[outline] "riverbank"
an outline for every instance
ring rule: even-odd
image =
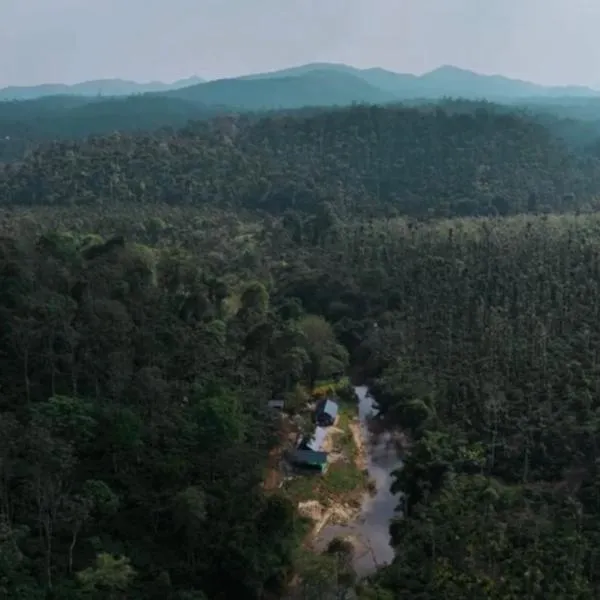
[[[397,434],[383,430],[373,418],[376,414],[376,405],[366,386],[355,386],[338,395],[339,412],[335,423],[328,428],[322,448],[329,455],[326,471],[313,474],[299,474],[288,471],[283,458],[285,445],[293,448],[299,434],[303,415],[305,420],[314,408],[310,404],[295,418],[282,414],[281,446],[273,452],[270,473],[265,480],[269,487],[288,498],[296,507],[300,516],[299,531],[302,540],[296,561],[296,583],[302,580],[307,566],[311,570],[334,539],[343,539],[350,543],[353,549],[352,567],[359,577],[364,577],[392,560],[394,554],[390,544],[389,526],[396,514],[399,498],[391,493],[392,472],[401,467],[396,440]]]
[[[340,410],[335,424],[328,428],[326,437],[323,443],[323,450],[329,454],[329,460],[326,471],[322,474],[297,476],[284,482],[281,489],[282,493],[296,505],[301,516],[311,521],[312,525],[304,543],[304,547],[311,547],[322,530],[330,523],[341,524],[348,524],[359,517],[365,493],[369,487],[366,465],[365,446],[359,433],[360,425],[357,404],[340,401]]]
[[[314,546],[315,551],[323,551],[334,538],[343,538],[352,543],[354,550],[353,566],[358,576],[366,576],[393,559],[394,554],[390,542],[389,528],[391,520],[397,516],[397,509],[400,498],[391,492],[392,473],[402,466],[396,442],[397,435],[388,431],[370,431],[371,419],[376,413],[375,403],[366,386],[356,386],[355,390],[358,403],[357,429],[353,426],[355,443],[361,448],[360,454],[364,460],[365,471],[370,484],[369,494],[363,490],[361,506],[356,518],[348,522],[335,524],[331,523],[321,529]]]

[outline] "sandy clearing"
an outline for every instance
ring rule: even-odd
[[[327,428],[326,435],[322,445],[322,451],[329,453],[333,452],[335,445],[335,436],[345,433],[343,430],[335,426],[331,426]]]
[[[366,450],[364,442],[363,435],[358,419],[354,419],[349,425],[349,428],[352,434],[354,443],[357,451],[356,453],[355,462],[356,466],[362,471],[367,468],[366,454]]]

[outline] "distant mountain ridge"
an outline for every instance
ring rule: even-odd
[[[449,66],[444,66],[423,75],[399,74],[379,68],[361,69],[342,64],[314,63],[273,72],[253,74],[227,79],[222,79],[160,93],[166,96],[204,105],[217,105],[239,111],[291,109],[312,106],[342,106],[354,103],[373,104],[385,104],[415,100],[438,100],[444,98],[458,98],[509,103],[567,97],[584,98],[600,98],[600,92],[580,86],[549,87],[495,75],[481,75],[470,71]]]
[[[546,86],[499,75],[486,75],[453,66],[445,65],[421,75],[398,73],[377,67],[362,69],[343,64],[331,63],[311,63],[279,70],[208,81],[195,77],[180,80],[170,84],[159,82],[140,83],[117,79],[89,81],[72,85],[53,84],[25,87],[11,87],[0,89],[0,100],[23,100],[55,95],[98,96],[123,96],[148,93],[161,94],[194,102],[234,107],[241,110],[252,110],[301,107],[310,104],[317,105],[346,104],[354,102],[379,103],[417,99],[436,99],[448,97],[506,102],[529,100],[546,100],[554,98],[600,98],[600,91],[583,86]]]
[[[31,100],[49,96],[65,95],[84,96],[108,96],[113,97],[172,90],[199,84],[205,80],[194,76],[176,81],[170,84],[156,81],[143,83],[119,79],[110,79],[92,80],[70,85],[66,84],[44,84],[33,86],[11,86],[0,89],[0,101],[23,100]]]
[[[275,71],[248,75],[238,78],[248,80],[269,79],[293,76],[300,77],[315,70],[353,75],[376,87],[393,94],[398,99],[413,99],[420,98],[429,99],[449,96],[476,99],[492,99],[496,100],[521,99],[536,97],[552,98],[571,97],[600,97],[600,91],[584,86],[547,86],[499,75],[487,75],[449,65],[445,65],[420,75],[393,72],[379,67],[361,69],[344,64],[330,63],[312,63]]]
[[[285,75],[278,77],[221,79],[162,93],[160,95],[205,105],[217,105],[229,107],[235,110],[255,111],[299,108],[306,106],[341,106],[356,103],[379,104],[392,103],[397,99],[393,93],[374,86],[361,78],[346,72],[332,72],[325,69],[313,69],[299,76]]]

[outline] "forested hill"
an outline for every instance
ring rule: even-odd
[[[138,135],[117,134],[81,141],[57,142],[28,156],[22,163],[5,166],[0,178],[0,199],[8,204],[82,204],[133,201],[140,203],[211,204],[264,210],[278,214],[288,209],[312,213],[328,204],[340,214],[400,213],[419,218],[428,216],[502,214],[530,211],[588,209],[600,190],[600,163],[595,159],[574,156],[542,126],[520,117],[483,109],[468,114],[452,113],[439,109],[388,108],[359,106],[307,115],[275,115],[256,120],[249,117],[223,118],[190,126],[180,131]]]
[[[51,140],[84,138],[91,135],[106,135],[115,131],[130,132],[152,131],[164,127],[184,127],[189,121],[212,117],[223,112],[220,106],[207,107],[198,103],[193,104],[177,98],[171,98],[155,95],[140,95],[121,98],[107,98],[61,95],[18,102],[0,102],[0,162],[20,159],[29,150]]]
[[[347,106],[353,103],[388,103],[395,100],[394,95],[378,88],[352,74],[315,71],[300,77],[285,77],[261,80],[225,79],[158,93],[150,93],[126,97],[76,96],[63,94],[19,102],[0,102],[0,162],[18,159],[27,151],[42,142],[54,139],[75,139],[93,135],[102,135],[114,132],[150,131],[165,127],[183,127],[189,121],[209,118],[215,115],[241,111],[298,109],[305,106]]]

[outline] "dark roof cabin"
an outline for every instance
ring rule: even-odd
[[[339,408],[337,403],[330,399],[326,399],[317,406],[315,417],[317,424],[324,428],[334,424],[338,414]]]

